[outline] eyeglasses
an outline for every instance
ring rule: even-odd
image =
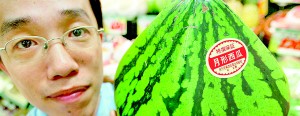
[[[38,36],[25,36],[12,39],[6,43],[5,44],[3,48],[0,48],[0,52],[1,51],[5,50],[9,58],[13,58],[19,60],[26,61],[42,57],[43,55],[43,51],[47,51],[49,47],[49,43],[54,40],[60,40],[65,47],[71,50],[81,49],[86,48],[91,46],[96,43],[95,42],[96,38],[98,38],[100,33],[103,32],[103,29],[97,29],[96,27],[92,26],[82,26],[74,28],[73,28],[67,31],[60,37],[47,40],[46,38]]]

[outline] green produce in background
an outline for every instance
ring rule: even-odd
[[[245,2],[245,4],[244,4],[241,18],[246,24],[248,26],[251,28],[256,28],[254,27],[258,26],[260,20],[259,11],[257,4],[257,2],[254,2],[253,4],[253,0],[252,1],[251,3],[249,0],[248,1],[250,2]]]
[[[259,9],[259,6],[263,7],[263,5],[261,2],[262,5],[259,5],[258,0],[223,0],[227,2],[225,2],[233,12],[239,16],[245,24],[251,28],[255,28],[259,25],[261,17],[262,17],[266,14],[263,13],[265,12],[264,9]]]
[[[275,116],[287,115],[289,110],[289,90],[287,81],[285,75],[278,64],[276,60],[256,35],[224,4],[222,0],[173,0],[157,17],[139,37],[135,41],[123,57],[119,65],[116,76],[115,85],[115,98],[117,106],[117,111],[119,115],[153,116],[158,115],[166,116],[170,115],[179,116],[186,116],[190,115],[197,116],[202,115],[231,116],[236,115],[247,116],[258,116],[262,115]]]
[[[241,1],[242,0],[228,0],[225,2],[229,7],[229,9],[230,7],[232,11],[240,17],[242,17],[243,13],[243,5]]]
[[[170,4],[172,0],[147,0],[148,10],[149,13],[154,13],[161,12],[164,8]]]
[[[164,8],[170,4],[171,4],[171,1],[173,0],[155,0],[155,3],[157,7],[159,12],[161,12]]]
[[[157,1],[155,0],[149,0],[145,1],[147,2],[148,11],[149,13],[153,13],[158,12],[158,9],[155,2]]]

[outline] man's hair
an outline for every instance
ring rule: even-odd
[[[98,28],[102,28],[103,26],[103,24],[102,13],[100,0],[90,0],[90,4],[92,8],[94,14],[96,18],[98,26]]]

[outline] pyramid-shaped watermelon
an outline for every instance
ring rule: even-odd
[[[167,115],[184,116],[198,116],[202,115],[207,116],[213,115],[220,116],[244,115],[255,116],[263,115],[272,116],[280,116],[288,114],[289,106],[289,90],[287,81],[285,75],[276,60],[260,40],[228,7],[222,0],[174,0],[171,4],[165,8],[149,26],[136,40],[122,59],[119,65],[116,76],[115,85],[115,98],[119,115],[134,115],[143,116],[148,115],[152,116],[156,115],[169,116]]]

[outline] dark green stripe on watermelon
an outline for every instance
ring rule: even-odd
[[[162,12],[154,21],[137,39],[125,55],[121,61],[117,72],[115,85],[116,89],[115,93],[118,112],[121,115],[198,115],[286,115],[288,111],[289,89],[284,74],[275,59],[251,30],[243,24],[237,16],[231,12],[223,2],[219,0],[174,0],[174,2]],[[213,76],[208,70],[206,66],[206,55],[209,49],[217,42],[225,38],[234,38],[239,39],[245,43],[249,51],[248,63],[243,71],[239,74],[233,77],[225,79],[221,79]]]
[[[221,82],[222,87],[221,87],[224,94],[225,98],[228,102],[227,103],[226,115],[229,116],[233,116],[238,115],[238,112],[239,110],[233,98],[234,98],[233,94],[233,90],[235,87],[235,85],[227,82],[227,79],[222,79]],[[234,25],[236,25],[235,22],[231,22],[235,20],[234,17],[230,17],[231,13],[226,13],[227,12],[232,12],[227,10],[229,9],[224,8],[224,4],[222,7],[222,5],[212,4],[214,5],[223,10],[217,11],[218,12],[222,12],[222,11],[227,14],[230,14],[226,16],[228,17],[224,19],[222,19],[229,22]],[[214,27],[220,27],[220,23],[213,19],[212,23],[214,24],[212,25],[218,25]],[[218,15],[213,13],[218,9],[213,9],[209,11],[211,11],[211,15]],[[217,36],[219,34],[215,34],[216,36],[213,37],[217,38],[221,38],[222,37]],[[211,7],[209,8],[213,8],[213,6],[209,4],[207,4]],[[239,36],[237,36],[237,38],[242,38]],[[217,29],[211,29],[214,30],[219,30]],[[217,33],[219,32],[215,32],[213,33]],[[244,88],[247,86],[242,87]],[[234,28],[237,29],[239,28]]]
[[[205,38],[205,35],[203,34],[199,34],[200,33],[205,33],[209,31],[206,20],[205,21],[206,15],[203,15],[202,21],[201,22],[203,23],[198,23],[201,24],[200,27],[201,30],[199,31],[194,31],[194,36],[197,41],[199,41],[199,44],[201,48],[200,49],[199,47],[200,51],[196,53],[199,58],[204,58],[205,58],[206,54],[202,54],[202,53],[206,53],[208,51],[205,48],[206,41],[203,41],[202,37],[203,38]],[[194,106],[192,110],[192,115],[202,114],[201,101],[202,103],[203,98],[198,96],[202,96],[204,88],[204,85],[202,84],[198,84],[196,87],[194,96],[193,97],[194,102],[195,102]],[[194,12],[207,12],[204,10],[207,10],[206,7],[207,6],[205,6]],[[203,77],[204,75],[204,74],[203,70],[199,68],[198,70],[199,76],[199,77]],[[199,64],[198,68],[199,67],[203,67],[205,64],[205,60],[203,59]],[[205,83],[204,80],[204,78],[198,78],[197,84],[198,83]],[[202,4],[194,4],[195,7],[199,5],[204,5]],[[213,87],[213,83],[209,83],[212,85]],[[213,39],[218,39],[216,38],[210,38]],[[194,24],[194,25],[198,25],[199,24]],[[201,37],[201,38],[199,37],[198,36],[200,35]],[[197,18],[196,16],[195,18]]]

